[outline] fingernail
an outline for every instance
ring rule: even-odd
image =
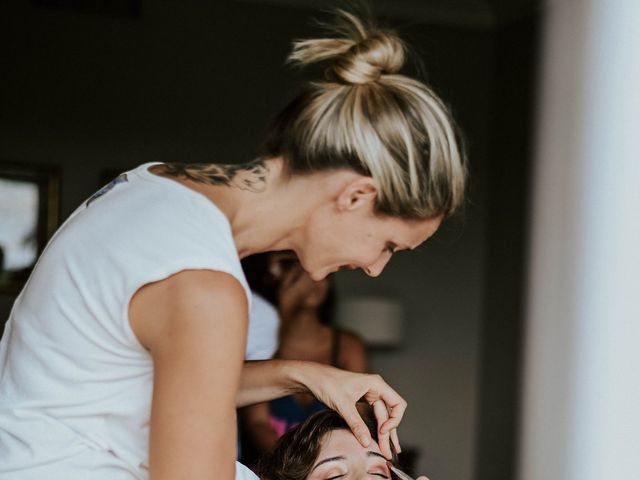
[[[370,441],[370,440],[369,436],[366,435],[362,435],[360,438],[360,442],[366,447],[369,445]]]

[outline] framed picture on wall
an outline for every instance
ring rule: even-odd
[[[20,290],[47,242],[58,226],[59,218],[60,170],[54,166],[0,162],[0,292],[14,293]]]

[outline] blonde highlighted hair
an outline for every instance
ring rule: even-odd
[[[310,173],[330,169],[348,168],[372,177],[379,185],[377,209],[380,213],[408,219],[419,219],[452,215],[463,203],[467,173],[454,122],[448,109],[432,90],[420,81],[398,73],[405,64],[407,47],[393,31],[378,28],[347,11],[338,10],[336,21],[327,37],[295,41],[289,62],[303,66],[319,62],[327,62],[324,80],[308,83],[300,94],[290,102],[278,116],[268,132],[263,153],[267,156],[282,156],[291,175]]]

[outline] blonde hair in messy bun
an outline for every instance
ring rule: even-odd
[[[463,203],[466,179],[466,167],[458,143],[453,120],[447,108],[431,89],[419,81],[398,73],[405,64],[406,50],[404,43],[395,33],[367,24],[351,13],[338,9],[336,22],[327,38],[308,39],[295,42],[289,61],[302,66],[324,61],[328,64],[324,80],[309,83],[297,97],[279,114],[267,135],[264,154],[268,156],[283,156],[290,174],[296,175],[330,169],[349,168],[373,178],[380,185],[376,209],[381,213],[409,219],[421,219],[453,214]]]

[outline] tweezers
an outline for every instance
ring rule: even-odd
[[[392,465],[389,465],[390,470],[401,480],[415,480],[407,474]]]

